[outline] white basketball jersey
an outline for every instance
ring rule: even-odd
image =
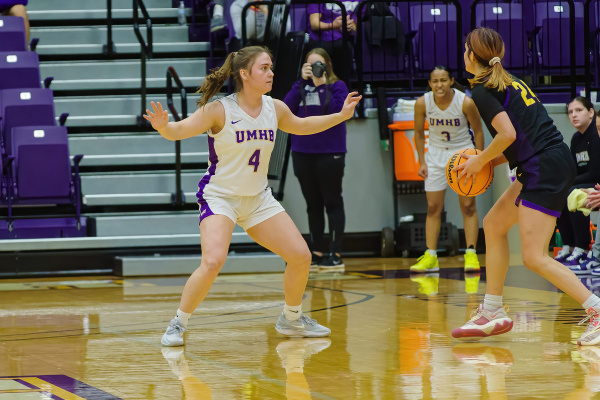
[[[434,95],[432,91],[425,93],[426,115],[426,119],[429,124],[429,146],[446,149],[460,149],[474,146],[473,136],[469,128],[468,121],[462,110],[465,94],[453,88],[454,92],[454,96],[450,105],[445,110],[441,110],[436,104],[434,100]]]
[[[271,97],[263,95],[261,112],[257,118],[252,118],[238,106],[236,93],[217,100],[221,102],[225,110],[225,124],[222,130],[215,134],[208,130],[209,167],[199,184],[198,198],[203,194],[247,196],[254,196],[265,190],[268,184],[267,176],[270,158],[274,145],[278,123],[274,103]]]

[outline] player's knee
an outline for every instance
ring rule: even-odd
[[[468,204],[461,207],[462,212],[465,217],[471,217],[475,215],[476,213],[477,212],[475,203],[471,204]]]
[[[285,261],[290,265],[298,266],[303,267],[310,267],[311,262],[312,258],[312,255],[308,247],[304,246],[303,247],[296,249],[285,257]]]
[[[212,275],[218,275],[221,269],[224,264],[226,259],[225,257],[213,256],[208,255],[202,257],[201,263],[201,267],[208,273]]]
[[[507,232],[502,229],[503,223],[496,218],[488,214],[483,220],[483,226],[484,232],[487,237],[503,235]]]
[[[524,266],[531,270],[531,271],[536,272],[540,271],[544,266],[547,260],[543,255],[531,252],[526,252],[526,251],[522,253],[522,258]]]
[[[443,209],[443,205],[441,204],[428,204],[427,211],[427,215],[431,217],[436,217],[441,216],[442,211]]]

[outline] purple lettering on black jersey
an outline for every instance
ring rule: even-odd
[[[259,130],[259,139],[262,140],[268,140],[267,131],[268,130]]]
[[[247,130],[247,141],[252,140],[257,140],[257,131],[255,130],[253,131]]]
[[[237,143],[242,143],[244,141],[244,137],[245,131],[241,130],[242,131],[236,130],[236,137]]]
[[[269,132],[269,139],[272,143],[274,140],[274,131],[272,130],[267,131]]]

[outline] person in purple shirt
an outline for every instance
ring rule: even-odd
[[[342,192],[342,179],[344,174],[346,147],[346,127],[344,122],[324,131],[308,137],[291,136],[292,157],[294,172],[298,179],[307,204],[310,235],[309,247],[313,254],[312,267],[321,270],[344,270],[344,265],[340,254],[345,222],[345,216]],[[321,48],[315,48],[307,54],[306,61],[302,68],[302,78],[294,83],[289,93],[285,96],[284,101],[293,113],[299,117],[326,115],[339,112],[349,91],[345,83],[334,74],[331,60],[327,52]],[[325,228],[324,209],[326,209],[331,237],[330,254],[326,257],[320,248]]]
[[[342,33],[343,28],[342,11],[338,6],[332,3],[314,4],[309,4],[307,8],[307,13],[309,17],[309,30],[310,40],[307,47],[309,50],[315,48],[323,48],[330,54],[338,76],[342,80],[349,82],[351,72],[352,60],[352,45],[350,42],[354,39],[356,32],[356,11],[360,1],[344,1],[343,3],[346,13],[346,29],[349,36],[345,49],[343,48]]]

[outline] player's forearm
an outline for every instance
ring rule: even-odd
[[[480,155],[482,164],[492,161],[501,156],[503,156],[503,151],[505,150],[514,142],[515,138],[511,135],[505,134],[499,132],[495,137],[490,144]]]
[[[324,131],[345,121],[344,117],[339,113],[335,113],[330,115],[318,116],[314,116],[303,118],[298,118],[299,122],[293,131],[289,133],[299,135],[309,135],[319,133]]]
[[[424,154],[425,141],[424,132],[423,130],[415,129],[415,143],[418,156],[418,160],[421,166],[425,163]]]

